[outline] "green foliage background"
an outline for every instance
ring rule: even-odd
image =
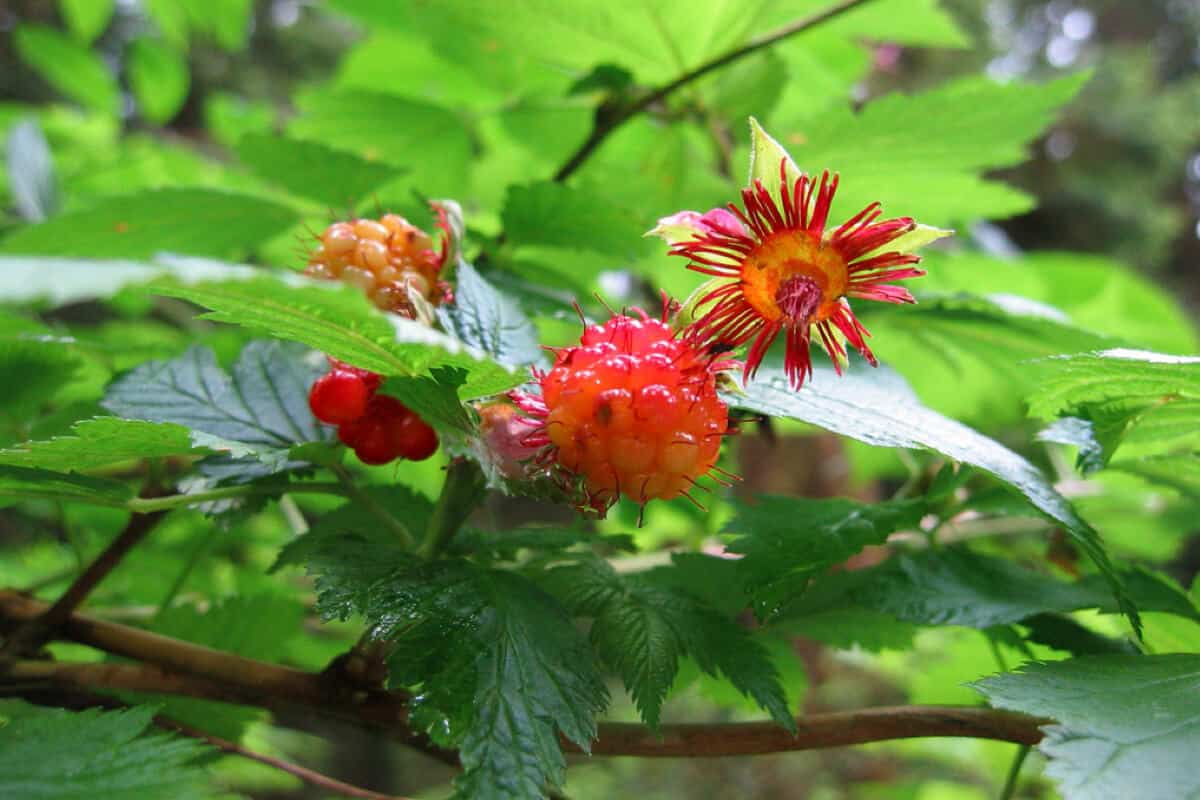
[[[1200,16],[1176,3],[1150,3],[1134,24],[1125,4],[872,0],[693,81],[624,121],[562,181],[557,178],[589,134],[646,93],[749,40],[833,5],[827,1],[618,3],[441,1],[19,0],[0,14],[0,396],[0,583],[52,602],[137,512],[169,508],[161,525],[96,589],[84,611],[250,658],[319,671],[368,632],[400,643],[389,663],[391,686],[415,689],[414,722],[463,758],[462,775],[395,743],[319,721],[296,725],[255,708],[120,694],[130,710],[71,712],[0,700],[0,795],[19,797],[322,797],[290,776],[154,730],[153,713],[379,790],[428,797],[525,798],[559,787],[568,796],[914,797],[1174,797],[1194,795],[1200,624],[1196,515],[1200,508],[1200,349],[1194,320],[1200,78],[1185,53]],[[707,210],[736,198],[750,153],[749,115],[774,134],[802,169],[842,174],[833,215],[844,219],[869,203],[958,233],[926,254],[915,307],[857,305],[883,368],[821,369],[798,395],[776,369],[726,400],[750,417],[720,463],[746,481],[705,497],[705,511],[680,501],[618,505],[604,521],[580,522],[567,508],[493,488],[446,547],[408,548],[446,515],[438,500],[450,456],[481,457],[475,402],[520,385],[541,344],[565,345],[579,335],[577,312],[603,319],[605,305],[657,307],[660,289],[683,300],[698,282],[645,231],[679,209]],[[1012,745],[974,740],[916,740],[814,754],[668,762],[564,756],[559,736],[586,750],[600,718],[660,724],[774,718],[882,704],[986,703],[1054,718],[1058,725],[1023,767]],[[314,232],[336,219],[391,209],[432,230],[429,198],[452,198],[465,218],[455,307],[439,315],[440,330],[378,315],[356,291],[298,283]],[[438,429],[445,447],[433,461],[372,468],[348,459],[306,409],[305,390],[324,365],[315,350],[372,370]],[[74,644],[49,644],[54,660],[90,663],[112,657]],[[137,494],[148,478],[192,496],[158,504]]]

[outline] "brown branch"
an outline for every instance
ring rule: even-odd
[[[0,654],[14,655],[35,650],[79,607],[95,588],[159,522],[165,515],[165,511],[146,514],[133,514],[123,530],[64,592],[53,605],[11,633],[0,650]]]
[[[368,800],[408,800],[407,798],[375,792],[336,779],[300,765],[278,758],[250,750],[240,745],[160,715],[154,719],[162,727],[175,731],[186,736],[204,741],[225,752],[243,757],[275,768],[292,775],[309,784],[323,790],[348,797],[361,798]]]
[[[755,38],[708,61],[626,105],[613,107],[601,107],[589,136],[552,177],[555,182],[563,182],[578,169],[603,141],[625,122],[650,106],[661,101],[681,88],[718,69],[767,47],[833,19],[870,0],[841,0],[827,8]]]

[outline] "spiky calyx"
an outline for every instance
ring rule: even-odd
[[[636,308],[637,318],[618,314],[602,325],[588,326],[578,345],[558,350],[553,368],[535,375],[542,394],[516,393],[513,399],[538,425],[525,440],[526,445],[543,448],[539,459],[563,478],[576,481],[583,494],[582,504],[602,513],[623,494],[639,503],[682,496],[715,466],[722,438],[728,432],[728,409],[716,393],[716,373],[730,366],[729,362],[715,363],[713,357],[687,340],[677,338],[665,319],[652,319]]]
[[[379,220],[359,219],[331,224],[319,237],[320,244],[310,256],[305,275],[319,279],[338,280],[361,288],[378,308],[411,317],[413,313],[410,293],[418,295],[436,305],[444,292],[438,281],[445,254],[434,250],[431,236],[396,214],[385,214]]]

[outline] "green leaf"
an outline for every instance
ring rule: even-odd
[[[83,45],[90,45],[108,26],[114,12],[115,0],[58,0],[59,11],[72,35]]]
[[[151,39],[141,38],[131,43],[128,53],[126,67],[131,88],[138,102],[141,115],[150,121],[160,125],[169,122],[179,112],[187,98],[190,86],[190,75],[186,60],[173,47]]]
[[[19,26],[12,34],[16,51],[20,59],[60,92],[82,105],[107,114],[116,115],[119,109],[119,91],[116,80],[100,56],[56,30],[48,27],[26,23]]]
[[[1196,501],[1200,501],[1200,451],[1197,452],[1144,458],[1133,461],[1118,460],[1110,464],[1112,468],[1140,476],[1154,483],[1172,488]]]
[[[803,131],[803,143],[792,148],[792,156],[801,169],[815,174],[824,169],[840,172],[841,180],[831,219],[845,219],[875,201],[882,202],[886,214],[910,216],[934,225],[1010,216],[1032,208],[1032,199],[1019,191],[979,177],[984,171],[1019,163],[1027,158],[1025,144],[1038,136],[1054,118],[1055,111],[1071,99],[1088,76],[1084,73],[1037,85],[1017,83],[999,84],[986,77],[967,78],[912,97],[894,93],[871,102],[858,114],[846,104],[809,121]]]
[[[647,247],[641,236],[645,226],[643,220],[613,205],[611,201],[585,190],[550,181],[544,181],[525,185],[512,185],[507,190],[502,217],[505,233],[517,245],[546,245],[581,250],[594,250],[601,253],[630,258],[646,252]]]
[[[320,359],[309,358],[308,349],[273,341],[253,341],[244,348],[230,376],[217,365],[213,351],[197,345],[170,362],[154,361],[143,364],[110,385],[102,405],[124,418],[176,424],[220,439],[267,449],[285,449],[300,443],[328,440],[330,432],[313,417],[307,403],[308,389],[325,368]]]
[[[1083,420],[1094,443],[1081,436],[1079,440],[1096,465],[1106,463],[1125,441],[1138,445],[1139,454],[1163,452],[1182,447],[1200,447],[1200,358],[1167,355],[1146,351],[1112,349],[1105,351],[1054,357],[1036,364],[1037,388],[1029,398],[1030,414],[1044,418],[1071,417]]]
[[[235,148],[239,159],[256,174],[296,195],[307,198],[336,209],[355,209],[371,192],[400,174],[399,169],[385,162],[367,160],[349,152],[338,150],[318,142],[305,141],[263,133],[250,133],[240,138]]]
[[[10,503],[14,500],[30,500],[41,499],[88,503],[107,506],[123,507],[126,501],[134,495],[127,485],[110,480],[58,473],[49,470],[0,465],[0,503]]]
[[[1063,527],[1076,545],[1089,556],[1109,582],[1124,611],[1137,628],[1137,612],[1127,598],[1098,534],[1080,516],[1039,470],[1023,458],[992,439],[920,405],[900,379],[888,370],[869,377],[857,367],[838,378],[830,367],[820,365],[800,392],[793,391],[779,367],[764,368],[743,394],[727,393],[724,398],[733,407],[800,420],[875,446],[931,450],[986,471],[1016,488],[1042,513]]]
[[[620,675],[648,726],[657,727],[661,706],[678,673],[679,659],[689,655],[706,674],[725,677],[741,694],[752,698],[782,726],[794,731],[794,721],[775,668],[764,647],[743,627],[677,587],[673,568],[663,568],[643,575],[619,576],[605,561],[589,557],[575,564],[550,570],[546,576],[547,585],[573,613],[594,618],[590,639],[603,660]]]
[[[518,367],[539,362],[542,358],[536,329],[514,300],[496,289],[469,263],[460,260],[455,270],[454,304],[438,307],[438,317],[444,328],[466,343],[486,353],[503,365]]]
[[[0,416],[17,419],[22,415],[31,413],[50,401],[55,391],[70,381],[80,367],[82,359],[72,346],[74,341],[57,339],[43,335],[28,333],[12,335],[0,335]]]
[[[302,630],[304,608],[295,600],[281,595],[261,593],[233,596],[201,613],[191,606],[182,605],[164,610],[148,628],[151,632],[232,653],[245,658],[277,663],[286,655],[288,645]],[[185,698],[169,698],[162,702],[159,713],[170,719],[184,723],[231,741],[240,741],[248,724],[265,716],[260,709]]]
[[[224,257],[247,250],[286,230],[296,220],[296,213],[288,208],[260,198],[200,188],[171,188],[107,198],[90,209],[62,214],[46,222],[22,228],[0,241],[0,252],[51,255],[74,255],[89,258],[148,258],[162,251]]]
[[[300,281],[289,282],[264,278],[238,282],[228,281],[183,286],[161,281],[152,287],[158,293],[187,299],[213,310],[205,318],[241,325],[267,335],[301,342],[348,363],[387,376],[420,376],[437,367],[458,367],[467,371],[467,380],[460,392],[465,400],[500,393],[521,383],[526,376],[511,372],[453,338],[396,315],[386,315],[373,307],[358,289],[328,282]]]
[[[424,193],[435,196],[460,192],[466,177],[466,168],[472,156],[472,144],[462,120],[449,110],[424,102],[378,92],[322,90],[299,96],[294,100],[302,113],[288,124],[288,133],[297,138],[316,141],[356,154],[364,159],[408,168],[407,179]]]
[[[6,163],[9,189],[18,213],[28,222],[39,222],[57,213],[59,205],[58,189],[51,152],[39,124],[33,119],[25,119],[12,126],[6,139]]]
[[[78,713],[35,706],[16,700],[0,700],[0,796],[30,800],[81,800],[88,797],[109,800],[201,800],[216,796],[203,769],[194,762],[209,749],[195,740],[149,730],[154,712],[150,707],[111,711],[86,710]]]
[[[1136,797],[1140,800],[1175,800],[1200,794],[1200,775],[1192,760],[1200,748],[1200,654],[1146,656],[1118,655],[1079,658],[1061,662],[1027,664],[1017,672],[998,675],[972,684],[996,707],[1054,718],[1057,723],[1045,727],[1046,736],[1037,747],[1050,760],[1045,773],[1055,780],[1066,800],[1105,800],[1116,797]]]
[[[806,595],[783,612],[787,618],[802,618],[810,612],[833,608],[860,607],[921,625],[962,625],[981,629],[1014,623],[1044,612],[1069,612],[1094,607],[1106,612],[1118,610],[1103,579],[1091,577],[1070,583],[1021,567],[1011,561],[977,554],[963,548],[945,548],[899,555],[874,568],[830,575],[814,584],[811,597]],[[1152,574],[1140,570],[1121,573],[1129,594],[1138,607],[1150,611],[1165,611],[1192,619],[1200,619],[1200,614],[1181,589]]]
[[[476,432],[478,424],[473,412],[468,409],[459,397],[458,391],[465,381],[466,373],[460,369],[447,367],[431,369],[431,376],[389,378],[381,388],[379,392],[395,397],[429,424],[439,431],[453,435],[471,435]]]
[[[737,562],[739,575],[753,597],[759,616],[767,616],[793,593],[803,591],[809,579],[842,562],[869,545],[882,544],[893,531],[916,526],[925,511],[925,503],[919,500],[864,504],[842,499],[816,500],[778,496],[759,496],[753,504],[737,503],[735,517],[726,526],[723,532],[742,534],[726,546],[728,551],[745,555]]]
[[[393,532],[383,528],[375,514],[358,502],[349,502],[325,514],[305,533],[288,542],[282,549],[269,571],[274,572],[285,566],[307,565],[309,571],[325,575],[324,581],[334,580],[329,574],[339,566],[338,556],[344,544],[354,549],[368,545],[378,546],[379,563],[387,563],[388,559],[396,556],[399,544]],[[381,506],[415,532],[421,532],[426,529],[433,507],[429,500],[402,485],[370,487],[364,490]]]
[[[125,462],[185,455],[206,455],[214,453],[215,441],[200,444],[189,429],[179,425],[109,417],[100,417],[77,422],[69,434],[42,441],[31,441],[0,452],[0,463],[16,466],[53,470],[62,472],[77,471],[83,472]]]

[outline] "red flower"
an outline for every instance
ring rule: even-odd
[[[753,377],[771,344],[781,333],[786,336],[785,373],[797,390],[812,373],[809,345],[814,327],[838,374],[847,355],[841,337],[874,366],[878,363],[865,341],[869,334],[852,312],[847,297],[894,303],[913,303],[910,291],[889,283],[923,275],[916,267],[919,256],[886,247],[918,226],[911,218],[882,220],[880,203],[874,203],[831,231],[826,226],[839,178],[824,171],[818,183],[805,174],[790,180],[788,159],[780,160],[780,187],[778,199],[758,180],[742,192],[744,211],[735,204],[700,215],[691,211],[664,218],[654,232],[671,241],[670,254],[690,258],[689,269],[718,278],[717,285],[704,293],[696,305],[699,313],[686,335],[700,344],[736,347],[751,342],[745,361],[744,381]]]

